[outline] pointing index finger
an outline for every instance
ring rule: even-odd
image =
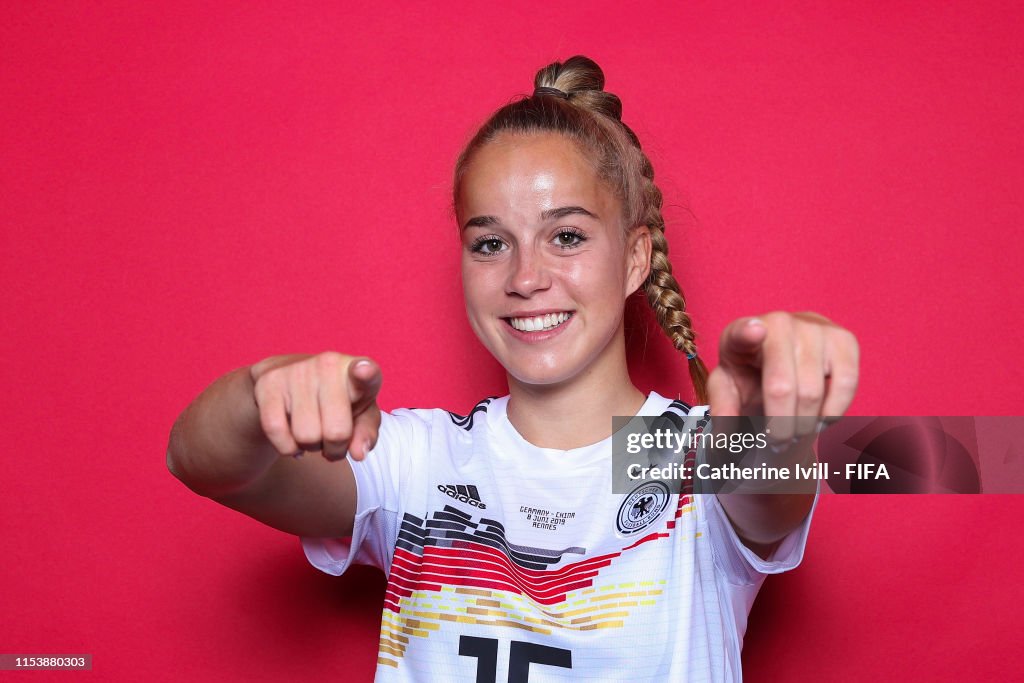
[[[382,383],[382,378],[380,368],[375,362],[367,358],[362,358],[349,365],[349,395],[352,405],[352,414],[356,415],[364,411],[375,402]]]
[[[719,356],[720,363],[736,365],[744,365],[759,367],[761,362],[762,345],[767,335],[767,328],[761,319],[754,317],[738,319],[729,325],[722,335],[720,343]]]

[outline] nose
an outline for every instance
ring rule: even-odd
[[[508,277],[506,284],[506,293],[515,294],[525,297],[529,297],[535,292],[547,289],[551,284],[550,272],[544,261],[544,257],[533,248],[520,246],[516,249],[510,262]]]

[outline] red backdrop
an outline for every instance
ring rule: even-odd
[[[723,325],[736,316],[780,308],[820,310],[858,333],[863,349],[862,386],[853,411],[862,414],[1020,414],[1024,408],[1020,360],[1024,86],[1024,11],[1017,3],[874,3],[800,3],[784,8],[667,2],[634,12],[615,2],[572,8],[546,1],[500,7],[406,4],[168,3],[165,7],[57,2],[7,4],[0,12],[0,219],[3,223],[2,446],[0,652],[92,653],[103,679],[275,679],[313,673],[359,681],[372,675],[383,581],[370,570],[329,578],[306,565],[297,541],[190,493],[166,472],[163,454],[175,415],[209,382],[230,369],[276,353],[333,349],[376,356],[385,370],[384,406],[444,406],[458,411],[503,388],[501,372],[472,337],[462,307],[453,224],[448,213],[450,172],[459,148],[489,111],[530,88],[536,68],[578,52],[598,60],[652,158],[666,196],[672,254],[709,358]],[[820,505],[803,567],[768,581],[752,615],[744,657],[748,680],[1007,678],[1018,673],[1021,585],[1020,497],[827,497]],[[632,351],[637,381],[665,393],[688,392],[683,366],[656,334]]]

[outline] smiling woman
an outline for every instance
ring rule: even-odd
[[[512,382],[535,386],[556,385],[577,377],[587,368],[589,382],[625,381],[623,314],[625,299],[642,285],[650,266],[650,236],[646,227],[624,231],[621,202],[593,172],[574,144],[555,132],[529,135],[506,133],[477,151],[462,178],[456,215],[464,218],[462,272],[468,319],[477,336],[506,369]],[[610,414],[632,414],[643,399],[638,390],[619,399],[629,399]]]
[[[329,574],[343,574],[354,562],[377,566],[388,574],[377,667],[378,680],[525,681],[542,670],[545,680],[732,680],[740,678],[740,651],[748,611],[766,575],[791,569],[801,561],[815,498],[814,489],[784,496],[700,495],[645,481],[624,493],[611,493],[612,416],[661,416],[703,428],[710,418],[707,405],[695,408],[634,386],[627,369],[623,318],[626,299],[641,289],[689,371],[698,397],[720,415],[755,414],[804,416],[781,440],[813,432],[820,417],[842,414],[852,398],[857,378],[857,345],[852,335],[818,315],[777,313],[737,319],[722,336],[719,367],[708,377],[670,262],[653,170],[596,63],[578,55],[537,72],[533,93],[498,110],[471,141],[456,164],[453,200],[461,235],[463,287],[469,322],[483,345],[506,370],[509,395],[481,400],[466,417],[438,409],[379,411],[380,368],[372,360],[335,353],[275,356],[217,380],[182,413],[172,430],[167,466],[191,489],[301,538],[309,562]],[[307,451],[324,457],[295,458]]]

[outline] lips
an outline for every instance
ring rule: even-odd
[[[542,343],[561,335],[572,323],[576,317],[576,311],[550,308],[548,309],[512,311],[512,315],[500,318],[505,324],[504,329],[511,337],[525,343]]]
[[[518,331],[528,333],[544,332],[552,330],[567,322],[571,317],[573,313],[566,311],[559,311],[533,315],[519,315],[505,318],[506,322]]]

